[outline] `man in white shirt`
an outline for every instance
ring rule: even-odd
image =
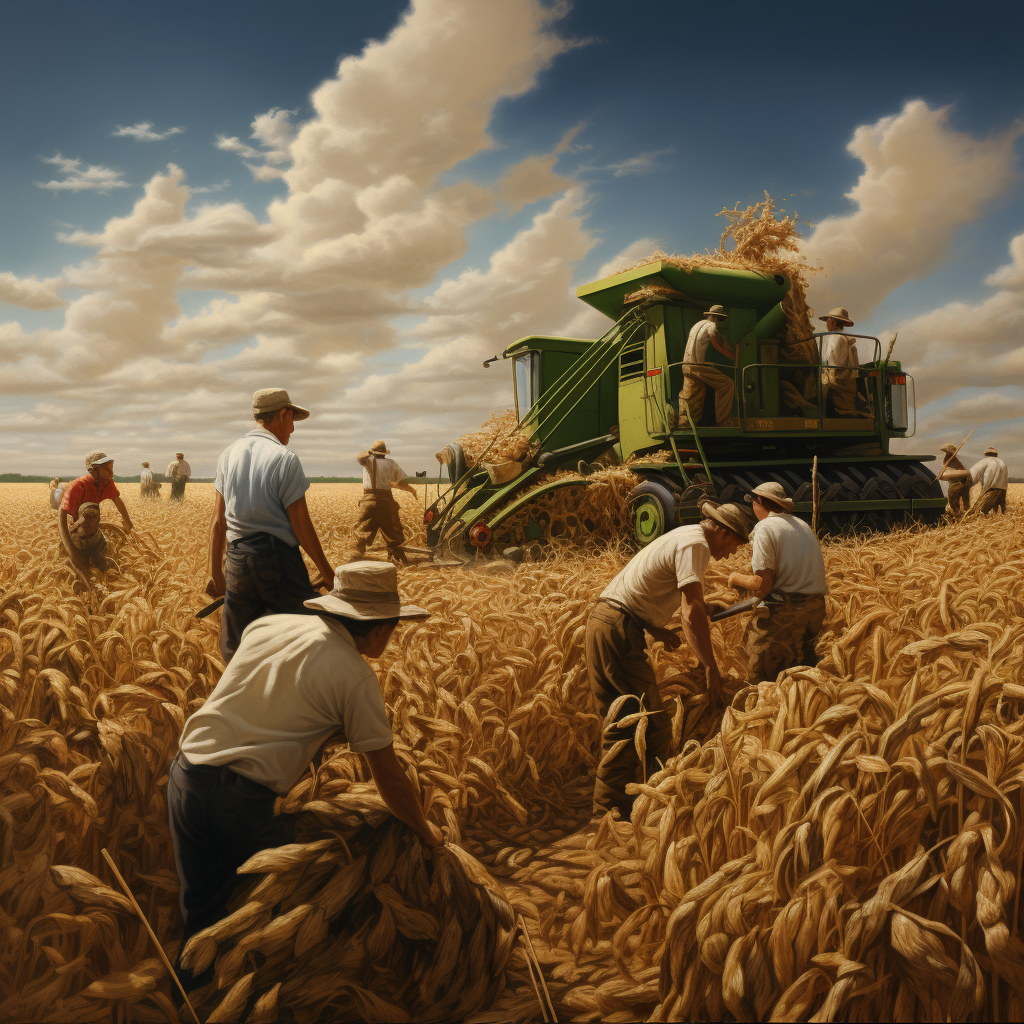
[[[156,497],[159,493],[160,485],[155,482],[154,475],[147,460],[141,463],[140,480],[140,493],[142,497]]]
[[[382,534],[387,545],[389,557],[406,565],[408,560],[401,546],[404,541],[404,529],[400,519],[400,511],[392,492],[392,487],[398,487],[416,497],[415,489],[409,484],[407,476],[394,460],[387,458],[389,450],[383,440],[376,440],[370,448],[356,456],[362,470],[364,492],[360,502],[360,518],[356,527],[356,547],[359,558],[363,556],[367,547],[372,544],[378,531]]]
[[[319,571],[321,581],[331,580],[334,575],[310,518],[305,497],[309,484],[297,455],[287,447],[295,422],[308,418],[309,411],[292,403],[286,389],[272,388],[255,391],[251,407],[257,426],[227,448],[219,457],[215,482],[215,501],[209,540],[210,596],[225,595],[221,628],[221,651],[226,663],[230,660],[247,625],[267,613],[305,614],[304,601],[317,595],[299,549],[305,550]]]
[[[719,331],[719,325],[728,320],[723,306],[716,304],[704,313],[705,319],[696,323],[688,335],[683,367],[684,383],[679,395],[679,423],[686,423],[682,406],[686,404],[695,425],[699,422],[703,413],[707,386],[715,388],[715,421],[717,426],[734,426],[736,422],[732,415],[735,386],[733,377],[724,373],[718,366],[707,360],[707,349],[712,347],[735,365],[736,351]]]
[[[168,464],[165,474],[171,482],[170,500],[180,500],[184,497],[185,487],[191,475],[190,465],[185,461],[183,452],[176,452],[174,461]]]
[[[727,585],[751,591],[753,597],[764,598],[771,594],[776,603],[761,605],[747,623],[744,640],[748,661],[748,683],[755,684],[763,680],[774,680],[780,671],[798,664],[815,665],[818,659],[814,646],[824,622],[827,587],[823,557],[818,540],[810,526],[792,514],[794,503],[780,483],[768,482],[757,486],[745,499],[751,503],[758,521],[751,533],[752,557],[752,574],[731,573]]]
[[[830,393],[838,417],[850,417],[859,415],[856,404],[860,362],[855,339],[845,334],[843,328],[855,325],[845,308],[839,306],[818,319],[824,321],[829,333],[821,338],[821,379],[823,390],[822,402],[828,416],[827,405]]]
[[[178,752],[168,771],[167,804],[174,860],[180,883],[180,904],[184,925],[182,948],[191,936],[221,919],[238,880],[237,868],[258,851],[294,842],[294,816],[274,814],[275,798],[287,794],[330,740],[347,742],[351,750],[365,755],[377,790],[391,812],[431,847],[444,843],[439,829],[425,818],[421,795],[395,757],[392,732],[379,682],[365,658],[380,658],[400,620],[424,620],[431,614],[421,607],[400,604],[394,565],[364,561],[339,566],[331,593],[306,602],[308,615],[273,615],[260,618],[246,629],[234,658],[201,708],[184,723]],[[183,971],[185,988],[196,988],[208,980]]]
[[[640,781],[640,762],[634,743],[636,723],[623,727],[619,721],[642,710],[650,713],[646,733],[647,774],[655,770],[655,757],[664,761],[671,753],[671,719],[663,710],[657,683],[646,654],[645,630],[669,649],[676,649],[681,642],[677,633],[663,628],[678,610],[685,638],[705,670],[710,703],[720,699],[722,679],[711,645],[709,620],[703,597],[703,577],[711,558],[725,559],[749,539],[746,513],[733,503],[716,507],[708,502],[702,510],[706,518],[699,524],[676,527],[642,549],[606,587],[587,620],[586,653],[589,681],[598,712],[604,722],[601,759],[596,773],[593,808],[596,815],[618,807],[624,819],[630,812],[634,798],[626,794],[626,785]],[[613,720],[607,720],[612,703],[625,694],[638,699],[624,702]]]
[[[1006,514],[1006,497],[1008,485],[1008,467],[999,457],[996,448],[990,445],[983,453],[984,458],[971,468],[970,473],[974,483],[980,485],[980,493],[972,505],[970,511],[977,514],[986,514],[997,509]]]
[[[60,483],[59,478],[52,478],[49,485],[51,509],[59,510],[61,506],[61,502],[63,498],[64,488]]]

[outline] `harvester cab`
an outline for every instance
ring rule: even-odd
[[[588,465],[611,449],[640,479],[629,504],[636,543],[645,544],[677,525],[698,520],[703,500],[738,501],[759,482],[778,481],[795,497],[797,515],[811,518],[812,466],[817,457],[822,530],[835,533],[885,530],[908,520],[935,521],[947,504],[935,476],[922,464],[933,457],[891,453],[890,440],[913,436],[915,424],[913,380],[874,337],[843,333],[843,349],[856,357],[836,366],[836,332],[800,336],[788,319],[783,303],[791,286],[786,276],[660,261],[580,287],[578,296],[614,321],[608,332],[598,340],[530,336],[507,347],[502,355],[511,364],[522,457],[488,462],[485,450],[471,467],[457,444],[444,450],[450,484],[425,514],[429,545],[453,551],[488,550],[515,539],[502,536],[501,525],[541,495],[557,488],[588,486]],[[711,345],[700,360],[687,358],[687,338],[713,304],[724,308],[718,330],[733,360]]]

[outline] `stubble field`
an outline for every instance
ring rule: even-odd
[[[711,714],[690,654],[651,649],[669,706],[679,753],[643,785],[631,821],[590,821],[590,794],[600,731],[587,686],[582,643],[588,610],[629,553],[617,545],[559,549],[554,559],[494,573],[414,567],[399,570],[402,595],[434,612],[426,623],[405,625],[377,666],[402,759],[422,786],[430,815],[460,850],[432,858],[379,812],[363,760],[340,745],[283,802],[309,821],[307,841],[249,864],[257,888],[242,896],[228,925],[194,944],[193,957],[217,965],[217,982],[203,995],[202,1020],[540,1019],[540,1004],[512,918],[522,914],[560,1020],[734,1019],[1023,1019],[1024,950],[1019,937],[1024,808],[1024,487],[1013,486],[1009,514],[825,546],[831,592],[820,663],[750,687],[742,681],[741,619],[713,629],[716,651],[729,679],[730,708]],[[132,484],[123,488],[139,536],[110,539],[118,566],[87,589],[62,558],[45,485],[1,485],[7,539],[0,563],[0,933],[0,1020],[176,1020],[169,983],[148,939],[98,853],[108,848],[172,958],[181,934],[163,791],[181,727],[219,678],[218,614],[200,622],[212,486],[191,484],[182,505],[140,501]],[[314,485],[310,510],[332,564],[350,559],[359,485]],[[709,569],[708,591],[750,558],[743,550]],[[423,504],[398,498],[415,544]]]

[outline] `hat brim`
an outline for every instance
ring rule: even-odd
[[[111,463],[115,461],[113,457],[108,456],[103,458],[97,459],[93,461],[89,464],[88,468],[92,468],[97,466]]]
[[[818,316],[819,321],[826,322],[830,319],[847,326],[854,326],[854,322],[850,319],[837,316],[828,315]]]
[[[258,410],[254,408],[253,413],[254,417],[272,414],[286,408],[293,410],[293,419],[296,421],[301,421],[309,418],[310,414],[309,410],[295,405],[282,405],[275,409]]]
[[[721,319],[727,319],[729,314],[709,311],[705,311],[704,316],[707,317],[711,317]]]
[[[778,498],[761,495],[754,493],[748,493],[744,495],[744,502],[752,505],[755,497],[758,497],[764,500],[770,501],[784,508],[788,511],[792,511],[796,505],[792,498]]]
[[[430,617],[431,612],[419,606],[397,602],[349,602],[331,593],[303,602],[305,608],[359,620],[384,620],[396,618],[411,620],[424,620]]]
[[[705,502],[701,507],[701,512],[705,517],[710,519],[739,537],[745,542],[749,542],[749,529],[744,523],[744,533],[737,530],[735,525],[727,521],[719,515],[717,507]]]

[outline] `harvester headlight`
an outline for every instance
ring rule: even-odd
[[[481,521],[475,524],[469,531],[469,539],[471,544],[478,548],[484,547],[490,542],[491,536],[491,531],[487,524]]]
[[[429,509],[424,512],[423,521],[425,525],[429,525],[435,517],[435,513],[433,509]]]

